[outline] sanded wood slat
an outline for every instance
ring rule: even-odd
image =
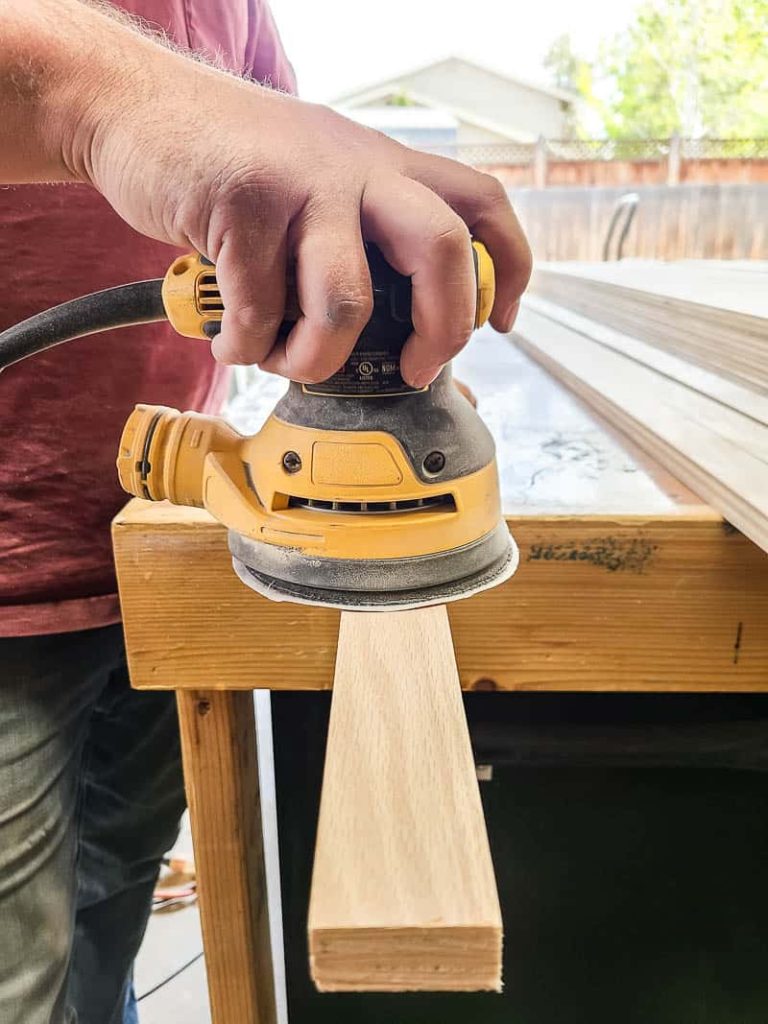
[[[311,975],[323,991],[499,990],[501,982],[501,915],[446,611],[443,606],[394,613],[342,613],[308,919]]]

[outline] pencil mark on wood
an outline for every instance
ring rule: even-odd
[[[532,544],[529,550],[527,561],[559,561],[586,562],[596,567],[605,569],[610,572],[627,571],[638,573],[644,572],[650,565],[658,546],[642,538],[622,540],[610,536],[587,542],[569,542],[553,544],[541,543]]]
[[[740,621],[737,626],[736,635],[733,650],[734,650],[733,657],[733,663],[738,664],[741,645],[743,629],[743,622]]]

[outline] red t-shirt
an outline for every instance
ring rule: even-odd
[[[110,541],[110,521],[127,499],[116,479],[115,461],[121,429],[134,404],[141,402],[217,412],[225,396],[229,376],[211,357],[206,343],[179,338],[166,324],[118,330],[74,341],[9,368],[0,375],[0,636],[34,635],[102,626],[120,620]],[[0,189],[0,330],[57,303],[106,287],[163,275],[176,253],[174,249],[141,236],[125,224],[93,189],[83,185],[30,185]],[[230,68],[287,91],[295,90],[293,72],[284,55],[266,0],[123,0],[118,5],[164,31],[180,45],[214,56]]]

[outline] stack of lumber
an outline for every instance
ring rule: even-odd
[[[552,264],[538,268],[516,327],[515,342],[609,421],[623,431],[760,546],[768,552],[768,263],[686,262],[676,264],[626,261],[612,264]]]
[[[729,379],[761,391],[768,391],[768,341],[765,336],[768,313],[768,263],[757,261],[681,261],[673,264],[655,261],[628,260],[610,263],[553,263],[538,267],[531,284],[531,293],[609,326]]]

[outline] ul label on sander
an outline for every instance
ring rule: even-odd
[[[322,383],[302,385],[307,393],[336,396],[388,396],[411,393],[415,390],[404,382],[399,369],[399,360],[393,357],[393,352],[384,349],[377,351],[353,352],[341,370]]]

